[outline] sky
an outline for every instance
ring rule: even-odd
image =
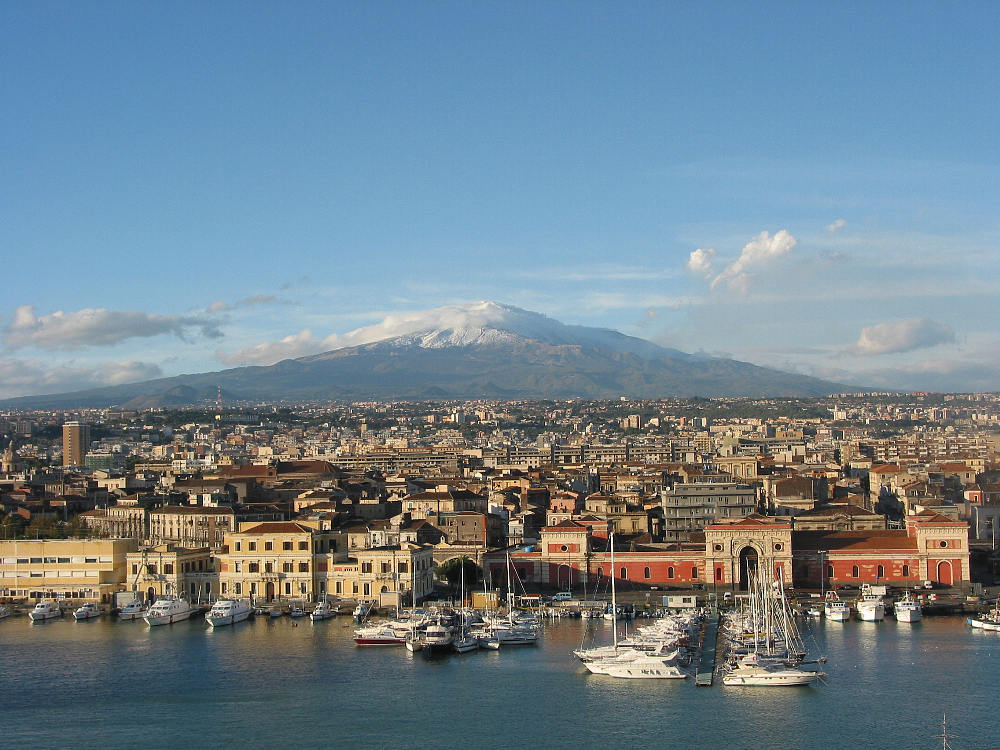
[[[999,4],[994,2],[779,3],[687,2],[212,2],[44,2],[0,4],[0,263],[0,397],[65,391],[306,355],[388,317],[488,299],[536,311],[566,323],[611,328],[684,351],[709,353],[879,390],[1000,391],[1000,243]]]

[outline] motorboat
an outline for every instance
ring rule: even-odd
[[[143,602],[138,599],[134,599],[120,609],[118,616],[120,620],[127,621],[132,621],[137,619],[141,619],[147,614],[147,608]]]
[[[874,593],[868,584],[864,584],[861,591],[861,595],[856,604],[856,611],[859,619],[863,621],[880,621],[884,619],[885,611],[885,606],[884,601],[881,595]]]
[[[479,639],[467,633],[466,634],[455,637],[452,644],[453,650],[458,653],[466,653],[480,648]]]
[[[164,625],[189,619],[194,609],[186,599],[173,596],[162,596],[156,600],[143,617],[146,623],[151,626]]]
[[[409,629],[400,629],[387,624],[382,624],[364,628],[360,628],[354,631],[354,643],[359,646],[373,646],[400,645],[405,643]]]
[[[919,602],[907,591],[903,597],[895,603],[893,608],[896,619],[901,622],[916,622],[922,619],[922,608]]]
[[[646,653],[643,653],[634,659],[608,664],[601,673],[612,677],[634,679],[682,679],[689,676],[677,666],[673,658],[657,656]],[[588,668],[594,663],[587,663]]]
[[[317,605],[310,614],[310,618],[313,622],[331,618],[336,616],[337,612],[328,602],[324,601]]]
[[[435,653],[449,651],[453,651],[454,635],[453,631],[441,622],[437,621],[430,624],[425,628],[423,635],[423,650],[428,653]]]
[[[84,603],[84,604],[76,610],[74,612],[74,618],[78,621],[91,619],[99,617],[101,613],[95,603]]]
[[[299,606],[295,606],[290,610],[289,616],[293,618],[299,618],[304,617],[308,614],[303,607]]]
[[[762,661],[754,654],[749,654],[740,658],[735,666],[728,671],[723,678],[723,685],[728,686],[799,686],[808,685],[818,680],[822,673],[798,669],[780,664],[773,664]]]
[[[205,619],[209,627],[216,627],[232,625],[247,620],[252,611],[249,599],[219,599],[212,607]]]
[[[62,612],[58,604],[50,600],[42,600],[37,603],[28,616],[33,621],[44,621],[62,617]]]
[[[827,620],[838,622],[847,622],[850,618],[850,606],[838,596],[835,591],[828,592],[824,607],[824,613]]]

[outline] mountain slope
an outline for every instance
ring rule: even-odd
[[[342,340],[360,342],[319,354],[263,366],[235,368],[214,373],[175,376],[147,382],[51,396],[36,396],[7,400],[6,405],[27,408],[99,407],[113,404],[133,408],[174,405],[188,397],[190,403],[212,400],[219,385],[234,399],[253,401],[292,401],[354,399],[477,399],[588,398],[694,396],[816,396],[851,388],[804,376],[786,373],[733,360],[689,355],[611,330],[566,325],[540,314],[490,302],[443,308],[403,318],[388,318],[381,324],[347,334]]]

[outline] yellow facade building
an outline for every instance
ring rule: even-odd
[[[115,592],[125,590],[127,579],[127,555],[137,549],[137,541],[133,539],[38,539],[0,541],[0,597],[37,599],[48,598],[109,602]]]

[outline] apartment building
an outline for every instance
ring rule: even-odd
[[[137,541],[133,539],[48,539],[22,540],[0,541],[0,596],[32,599],[51,598],[109,602],[113,593],[124,589],[127,578],[126,556],[137,549]]]
[[[663,524],[664,540],[668,542],[687,541],[693,532],[702,530],[706,526],[719,520],[747,517],[757,509],[758,499],[757,488],[749,484],[699,482],[677,484],[672,489],[661,492],[660,499],[663,512]]]

